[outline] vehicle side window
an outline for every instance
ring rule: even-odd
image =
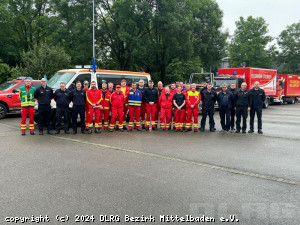
[[[25,86],[24,82],[23,84],[21,84],[15,87],[14,90],[15,88],[18,92],[19,91],[21,87]]]
[[[102,83],[107,83],[111,82],[115,85],[120,85],[123,78],[124,79],[127,81],[127,86],[131,86],[133,82],[137,83],[137,85],[140,79],[141,79],[145,80],[144,81],[146,87],[148,85],[148,81],[147,77],[142,77],[126,75],[119,74],[121,75],[115,74],[110,75],[106,74],[97,74],[97,81],[99,88],[101,88]]]
[[[76,85],[76,82],[78,81],[82,82],[81,83],[83,87],[84,80],[85,81],[87,80],[90,84],[91,82],[91,74],[89,73],[85,73],[87,74],[79,74],[76,78],[72,83],[72,84]]]
[[[41,83],[32,83],[32,86],[36,88],[40,87],[41,85]]]

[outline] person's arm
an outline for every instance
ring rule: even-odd
[[[36,89],[34,93],[34,98],[37,99],[38,99],[38,93],[39,89]]]
[[[251,109],[252,103],[253,103],[252,92],[249,91],[248,100],[248,111],[252,110]]]
[[[71,92],[70,90],[69,98],[70,102],[73,101],[73,92],[75,90],[72,90]]]
[[[50,88],[50,97],[51,99],[54,98],[54,93],[52,88]]]
[[[266,99],[265,91],[262,89],[263,94],[262,97],[263,103]]]
[[[59,90],[56,90],[53,95],[52,97],[51,93],[50,92],[50,96],[51,100],[53,97],[55,101],[57,101],[57,91]]]
[[[156,92],[154,98],[154,103],[157,103],[158,99],[158,90],[156,88]]]

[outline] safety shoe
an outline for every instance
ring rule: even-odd
[[[113,132],[115,130],[111,129],[108,129],[109,132]]]
[[[142,129],[140,128],[135,129],[138,131],[142,131]]]
[[[77,132],[78,131],[74,130],[73,129],[72,134],[77,134]],[[84,131],[83,132],[84,134]]]
[[[152,127],[152,130],[157,130],[157,127]]]
[[[70,134],[70,131],[66,130],[68,131],[65,131],[65,134]]]
[[[235,133],[240,133],[240,130],[236,130]]]
[[[129,129],[126,131],[131,132],[133,131],[133,129]]]
[[[56,130],[55,133],[56,134],[60,134],[60,130]]]
[[[34,131],[30,131],[30,135],[35,135]]]
[[[215,129],[214,128],[210,128],[210,132],[215,132]]]
[[[184,132],[188,132],[192,130],[191,128],[188,128],[184,130],[186,131]]]
[[[203,128],[199,128],[200,132],[204,132],[206,130]]]
[[[124,125],[123,130],[127,130],[127,127],[125,126]]]
[[[263,134],[262,130],[258,130],[259,135],[260,134]]]
[[[243,130],[242,133],[246,133],[246,130]]]
[[[121,132],[124,132],[124,128],[122,128],[118,130]]]
[[[95,133],[100,133],[101,132],[99,128],[97,128],[96,130],[95,128]]]
[[[221,131],[220,129],[220,133],[224,133],[226,131],[222,129]]]
[[[183,132],[183,129],[179,129],[179,132]]]
[[[25,136],[27,134],[24,132],[22,132],[22,136]]]
[[[116,125],[115,130],[119,130],[119,127],[117,126]]]
[[[251,128],[248,132],[249,133],[253,133],[254,132]]]
[[[198,132],[198,130],[196,129],[194,129],[194,132]]]
[[[174,129],[174,132],[178,132],[178,129]]]
[[[39,135],[43,135],[43,131],[39,131]]]
[[[50,135],[53,135],[53,132],[50,130],[49,130],[46,132]]]
[[[88,132],[88,134],[92,134],[92,129],[89,129]]]
[[[87,134],[86,130],[82,130],[81,133],[83,134]],[[76,133],[77,133],[77,132],[76,131]]]
[[[149,131],[149,127],[146,127],[145,130],[148,131]]]
[[[142,126],[142,129],[146,129],[146,127],[144,126]]]

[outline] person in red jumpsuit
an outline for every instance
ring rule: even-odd
[[[160,111],[160,105],[158,100],[156,107],[156,115],[155,122],[158,128],[159,124],[159,120],[158,122]],[[159,81],[157,85],[158,85],[157,88],[158,92],[158,96],[159,98],[164,90],[162,81]]]
[[[88,126],[88,107],[89,109],[88,104],[88,103],[86,100],[85,109],[85,125]],[[89,89],[89,83],[86,79],[83,84],[83,89],[86,93]]]
[[[192,118],[193,116],[194,124],[194,132],[197,132],[198,130],[198,114],[199,110],[198,106],[201,100],[201,96],[199,92],[196,89],[196,84],[194,83],[192,84],[191,85],[191,90],[188,91],[186,95],[186,110],[187,114],[186,119],[186,132],[191,131],[192,129]]]
[[[124,110],[123,117],[123,129],[126,130],[127,130],[126,123],[126,118],[128,111],[128,93],[130,89],[127,85],[127,82],[124,78],[121,82],[121,89],[120,89],[124,96],[124,102],[125,102],[123,110]]]
[[[169,129],[171,125],[172,113],[173,100],[173,96],[171,93],[170,95],[170,91],[169,87],[165,87],[164,90],[159,98],[159,102],[161,111],[160,114],[161,130],[164,131],[168,130]]]
[[[103,125],[104,130],[108,130],[108,125],[110,109],[110,99],[111,93],[107,88],[107,84],[105,83],[102,84],[102,89],[100,91],[102,94],[102,100],[100,104],[102,105],[102,108],[100,108],[100,129],[102,129],[102,120],[104,116],[104,127]]]
[[[87,95],[88,109],[88,127],[86,124],[86,129],[87,129],[89,134],[93,133],[92,132],[93,123],[94,113],[95,115],[95,133],[100,133],[100,108],[103,107],[99,104],[102,100],[102,93],[97,88],[96,83],[97,82],[93,81],[91,83],[91,89],[88,90],[86,94]]]
[[[121,132],[123,132],[124,131],[123,126],[123,119],[125,99],[123,94],[121,91],[121,86],[119,85],[116,86],[116,91],[113,93],[112,94],[110,98],[111,108],[111,118],[110,125],[108,131],[113,132],[113,131],[115,124],[116,119],[118,116],[118,127]]]

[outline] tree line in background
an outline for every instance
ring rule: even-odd
[[[277,47],[274,43],[274,37],[268,36],[268,26],[264,18],[242,17],[236,23],[236,29],[232,38],[227,31],[222,31],[222,22],[223,14],[215,0],[95,0],[95,9],[96,63],[99,68],[118,70],[143,71],[150,72],[154,80],[161,80],[167,83],[178,80],[188,80],[190,73],[199,72],[203,68],[207,71],[216,71],[220,64],[222,58],[228,56],[231,67],[249,66],[253,67],[276,68],[283,73],[300,73],[300,22],[288,26],[277,38]],[[0,4],[0,83],[8,79],[22,75],[40,78],[46,75],[50,77],[58,70],[64,68],[71,68],[75,65],[91,64],[92,50],[92,0],[2,0]]]

